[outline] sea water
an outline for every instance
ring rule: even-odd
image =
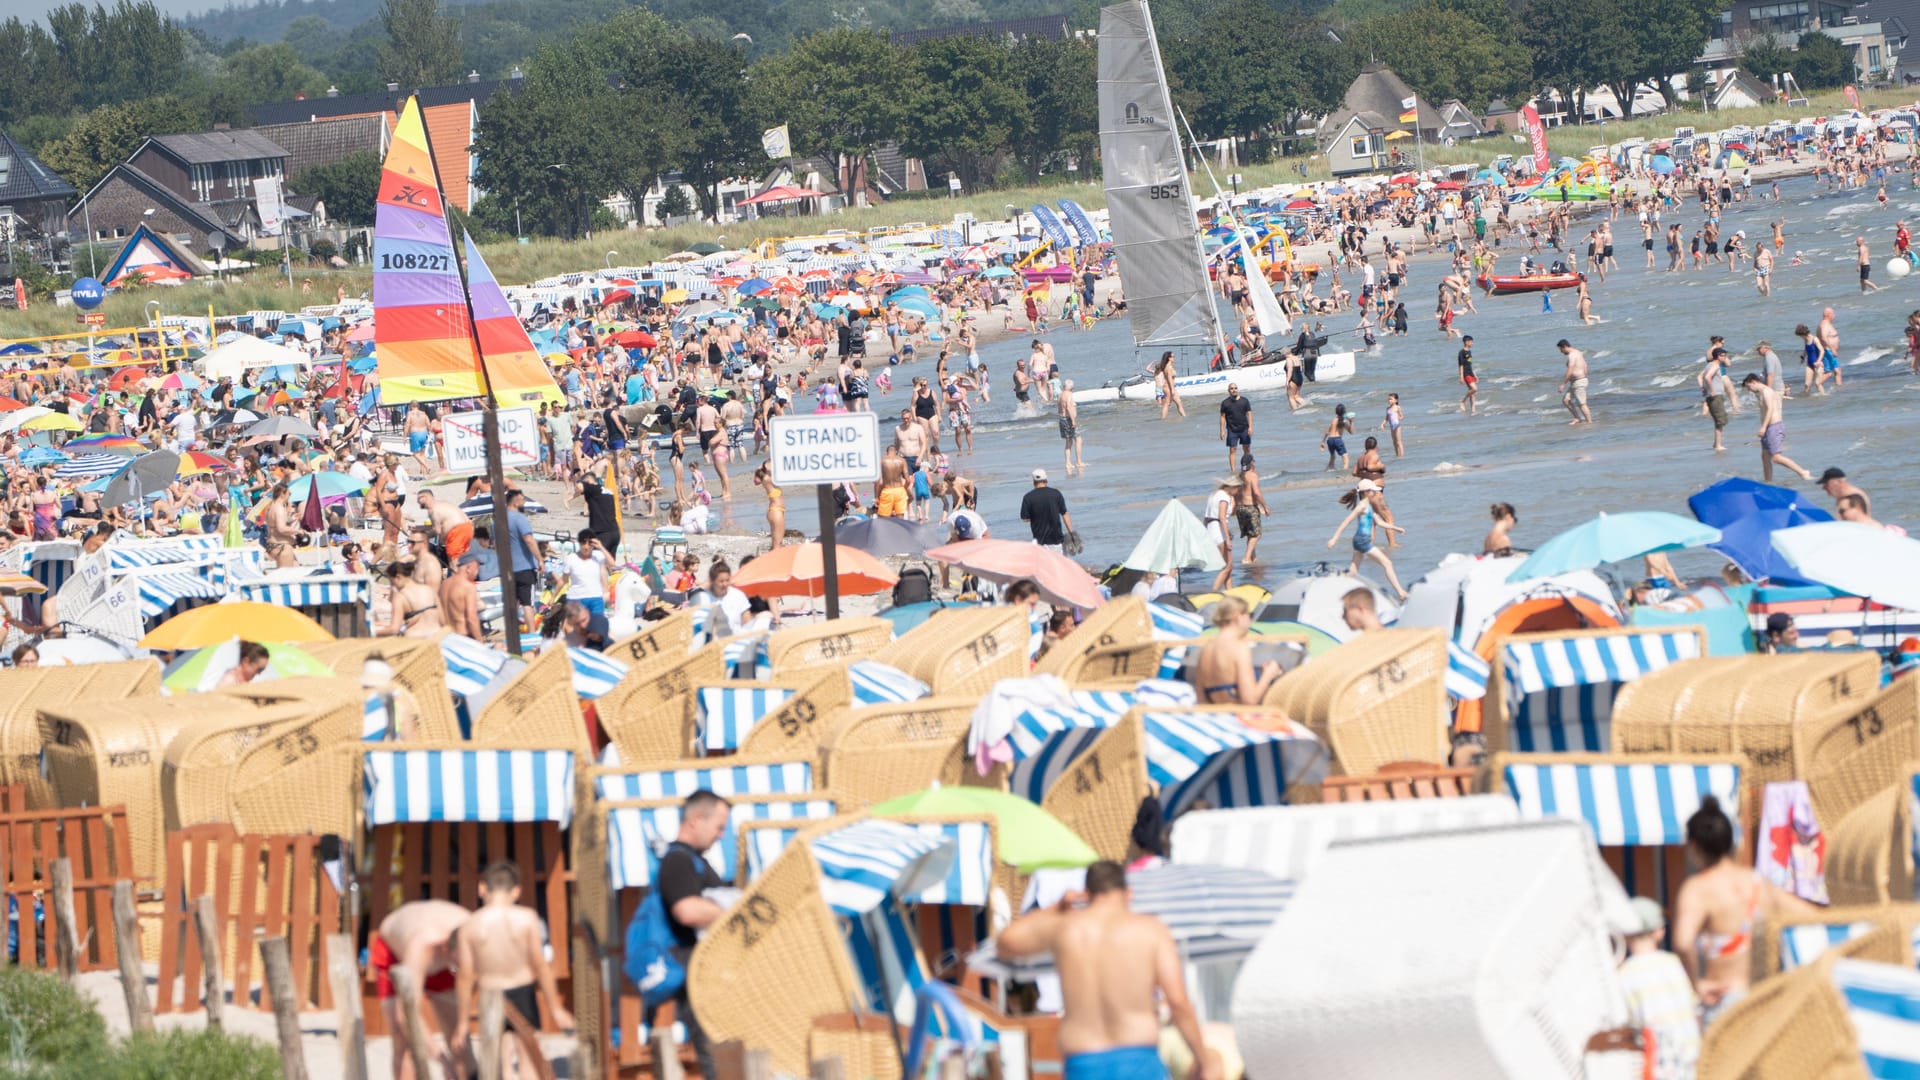
[[[1432,297],[1444,263],[1418,260],[1401,295],[1410,313],[1409,335],[1360,354],[1355,378],[1307,386],[1307,407],[1290,413],[1283,392],[1252,394],[1256,464],[1271,511],[1258,552],[1262,567],[1236,569],[1235,581],[1274,585],[1323,561],[1344,568],[1351,555],[1349,540],[1325,546],[1346,513],[1335,499],[1353,483],[1349,472],[1329,472],[1318,444],[1338,403],[1357,419],[1348,451],[1357,458],[1368,433],[1380,438],[1389,505],[1406,534],[1392,556],[1406,585],[1451,552],[1479,553],[1491,502],[1511,502],[1518,511],[1515,546],[1528,548],[1603,511],[1658,509],[1686,515],[1686,496],[1730,475],[1759,479],[1758,412],[1744,391],[1717,455],[1695,383],[1712,334],[1724,335],[1735,354],[1731,378],[1762,370],[1753,345],[1770,340],[1793,395],[1785,405],[1789,455],[1816,474],[1837,465],[1870,494],[1879,520],[1920,528],[1920,479],[1913,447],[1920,378],[1908,375],[1903,329],[1908,312],[1920,308],[1920,273],[1895,282],[1884,271],[1897,219],[1920,221],[1920,195],[1902,188],[1885,209],[1875,204],[1872,190],[1828,195],[1807,179],[1784,182],[1781,202],[1752,201],[1723,212],[1722,236],[1744,229],[1749,250],[1771,238],[1771,221],[1784,217],[1787,243],[1775,261],[1773,296],[1757,296],[1751,267],[1665,273],[1664,237],[1656,231],[1656,268],[1645,269],[1637,222],[1626,214],[1613,223],[1619,270],[1589,284],[1600,325],[1580,326],[1573,292],[1560,291],[1546,314],[1537,295],[1474,297],[1480,312],[1460,316],[1454,325],[1474,338],[1480,415],[1460,413],[1455,341],[1435,329]],[[1010,374],[1031,340],[1017,337],[980,349],[992,375],[993,402],[975,406],[975,452],[953,454],[954,468],[980,485],[980,509],[995,537],[1027,539],[1017,511],[1033,468],[1042,467],[1065,496],[1090,566],[1120,561],[1169,497],[1196,509],[1229,464],[1218,430],[1218,395],[1186,401],[1189,417],[1160,422],[1157,404],[1124,401],[1080,406],[1086,473],[1067,478],[1053,410],[1017,419]],[[1135,373],[1157,350],[1135,350],[1124,318],[1047,333],[1065,376],[1084,389]],[[1796,322],[1816,326],[1823,306],[1835,308],[1846,385],[1828,397],[1805,397]],[[1592,426],[1571,427],[1557,388],[1565,364],[1554,343],[1564,336],[1589,356]],[[926,361],[899,370],[893,395],[872,399],[887,437],[914,374],[932,374]],[[1872,244],[1879,294],[1860,295],[1851,252],[1860,233]],[[1395,460],[1383,421],[1389,392],[1400,394],[1408,456]],[[1349,310],[1326,319],[1332,351],[1357,346],[1357,314]],[[814,500],[789,491],[789,525],[815,533]],[[1687,238],[1704,220],[1696,201],[1664,211],[1661,225],[1680,223]],[[1831,510],[1831,501],[1815,486],[1778,467],[1774,479]],[[1711,554],[1675,557],[1683,573],[1714,573],[1725,560]],[[731,508],[730,519],[747,529],[760,524],[757,502]],[[1521,249],[1510,242],[1500,250],[1502,270],[1514,267]],[[1575,224],[1578,240],[1604,210]],[[1327,258],[1317,244],[1306,257]]]

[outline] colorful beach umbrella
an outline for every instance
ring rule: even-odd
[[[823,562],[824,550],[820,543],[780,546],[742,566],[733,578],[733,583],[748,595],[768,598],[785,596],[816,597],[824,595],[826,579]],[[850,595],[864,595],[888,591],[898,582],[898,577],[876,558],[858,549],[836,544],[836,568],[839,593]]]
[[[1044,868],[1087,866],[1100,857],[1077,833],[1047,811],[1020,796],[990,788],[967,786],[941,786],[888,800],[872,807],[870,813],[877,817],[903,815],[956,816],[990,816],[995,820],[996,859],[1025,873]]]
[[[99,434],[70,439],[63,446],[69,453],[111,453],[132,456],[144,453],[146,449],[138,440],[123,434]]]
[[[181,455],[178,475],[185,476],[223,471],[233,468],[232,463],[217,455],[199,451],[190,451]]]
[[[1721,530],[1692,519],[1661,511],[1638,511],[1614,514],[1602,514],[1590,521],[1553,537],[1536,549],[1507,579],[1509,583],[1549,577],[1660,552],[1707,546],[1721,540]]]
[[[24,431],[82,431],[82,426],[76,418],[66,413],[49,412],[44,415],[33,417],[18,425],[18,429]]]
[[[1799,580],[1783,556],[1772,545],[1772,535],[1782,529],[1834,520],[1829,512],[1791,489],[1737,477],[1720,481],[1687,498],[1689,508],[1700,521],[1723,530],[1720,541],[1708,546],[1729,558],[1751,579],[1788,583]]]
[[[173,617],[145,635],[138,643],[143,648],[166,651],[202,648],[236,638],[255,641],[300,643],[333,640],[333,635],[308,616],[298,610],[256,601],[228,601],[202,606]]]
[[[312,474],[310,478],[297,481],[290,485],[291,498],[294,503],[306,502],[317,491],[322,500],[361,494],[367,490],[367,484],[350,474],[336,471],[320,471]]]
[[[176,692],[200,692],[215,689],[221,678],[239,665],[240,637],[235,637],[221,643],[198,649],[169,665],[163,676],[163,686]],[[265,643],[269,656],[268,667],[254,681],[280,678],[303,677],[333,678],[335,674],[331,667],[296,646],[282,643]]]
[[[958,542],[927,550],[926,557],[958,567],[985,579],[1004,585],[1022,579],[1033,580],[1049,604],[1087,609],[1098,607],[1104,600],[1094,580],[1084,569],[1067,557],[1032,543],[990,538]]]

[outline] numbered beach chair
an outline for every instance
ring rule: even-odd
[[[220,696],[242,700],[254,706],[258,715],[239,724],[223,721],[194,725],[175,736],[167,745],[160,779],[167,832],[198,824],[229,823],[245,832],[264,832],[242,820],[235,795],[265,780],[292,787],[285,796],[305,807],[305,828],[283,830],[287,833],[326,832],[328,799],[316,798],[314,792],[351,790],[345,771],[337,768],[329,775],[311,766],[343,762],[338,750],[361,742],[366,693],[351,679],[296,678],[266,681],[211,692]],[[250,763],[255,772],[241,771]]]
[[[707,756],[739,752],[751,756],[792,758],[816,756],[820,720],[850,706],[854,698],[845,660],[838,663],[822,663],[769,677],[766,681],[731,680],[695,688],[691,739],[700,753]]]
[[[693,650],[694,611],[682,609],[662,619],[641,623],[635,633],[612,643],[605,649],[605,653],[632,666],[644,663],[658,656],[682,656]]]
[[[1839,822],[1857,806],[1887,790],[1904,776],[1907,764],[1920,758],[1920,680],[1909,677],[1898,679],[1864,702],[1845,703],[1808,722],[1796,753],[1796,776],[1807,781],[1817,820],[1825,827]]]
[[[935,697],[902,704],[876,705],[842,710],[828,721],[819,742],[819,764],[822,781],[849,810],[925,789],[933,782],[966,783],[960,764],[977,697]]]
[[[893,625],[889,620],[876,617],[844,617],[774,631],[766,638],[766,656],[771,672],[779,674],[821,663],[838,663],[872,656],[893,641]]]
[[[1492,715],[1484,730],[1488,751],[1610,753],[1613,748],[1611,721],[1615,694],[1633,680],[1677,662],[1706,655],[1705,629],[1694,627],[1652,629],[1617,627],[1605,629],[1510,635],[1499,642],[1484,703]]]
[[[1279,710],[1309,728],[1331,751],[1333,775],[1368,776],[1395,762],[1445,763],[1448,755],[1446,682],[1449,659],[1445,633],[1434,629],[1394,629],[1367,633],[1329,650],[1274,683],[1261,704]]]
[[[1054,645],[1035,665],[1035,672],[1057,675],[1070,684],[1086,680],[1081,670],[1095,653],[1111,648],[1136,645],[1154,639],[1154,627],[1145,602],[1138,597],[1122,596],[1094,609],[1064,638]]]
[[[463,727],[450,694],[448,666],[435,640],[389,637],[376,639],[362,638],[315,643],[303,647],[313,656],[330,666],[336,675],[358,680],[368,658],[379,658],[392,668],[395,683],[409,691],[419,712],[414,738],[428,742],[447,742],[464,738]]]
[[[697,686],[719,683],[728,677],[724,641],[702,646],[690,655],[667,650],[635,663],[618,684],[595,702],[602,731],[616,751],[621,763],[632,764],[679,761],[694,753],[688,738],[692,722],[693,692]]]
[[[567,832],[573,821],[576,791],[576,746],[504,747],[385,743],[369,745],[358,754],[361,822],[373,856],[363,892],[370,922],[375,928],[399,903],[434,898],[476,908],[481,871],[496,859],[517,863],[522,879],[522,903],[539,913],[553,947],[551,961],[562,997],[569,995],[571,971],[569,887],[573,879]],[[362,987],[370,1035],[381,1023],[370,972]],[[544,1030],[555,1030],[545,1010],[537,1020]]]
[[[1811,964],[1827,951],[1890,922],[1896,922],[1909,928],[1920,927],[1920,903],[1876,903],[1863,905],[1835,905],[1804,914],[1789,914],[1776,919],[1762,919],[1756,926],[1752,941],[1752,980],[1756,985],[1774,976]]]
[[[1024,609],[1012,606],[943,609],[875,654],[872,659],[899,670],[926,684],[934,696],[974,696],[985,694],[999,679],[1027,675],[1029,634]]]
[[[1731,756],[1673,755],[1657,760],[1645,756],[1582,754],[1502,754],[1490,758],[1483,777],[1486,788],[1513,798],[1524,820],[1569,819],[1584,823],[1629,896],[1646,896],[1669,906],[1687,872],[1685,824],[1708,794],[1715,796],[1730,820],[1741,821],[1742,762]]]
[[[1870,905],[1920,900],[1920,881],[1916,881],[1916,862],[1920,860],[1920,831],[1915,830],[1916,802],[1920,800],[1920,759],[1907,763],[1898,781],[1849,810],[1836,822],[1823,825],[1827,843],[1824,868],[1829,897],[1834,904]]]
[[[162,669],[154,659],[142,659],[115,663],[0,670],[0,784],[20,787],[26,809],[51,809],[57,805],[51,786],[40,764],[44,740],[38,717],[41,709],[61,706],[80,699],[151,698],[159,696]]]

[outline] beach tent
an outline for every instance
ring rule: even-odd
[[[1484,729],[1488,747],[1496,751],[1510,747],[1521,752],[1610,752],[1613,747],[1611,724],[1614,697],[1625,683],[1679,661],[1706,655],[1704,629],[1696,627],[1652,629],[1624,628],[1511,635],[1501,639],[1486,697],[1494,713]]]

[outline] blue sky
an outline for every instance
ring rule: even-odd
[[[0,0],[0,21],[13,16],[29,19],[38,19],[51,9],[62,5],[67,0]],[[156,7],[164,14],[182,16],[196,13],[224,5],[217,0],[154,0]],[[86,0],[90,8],[95,0]]]

